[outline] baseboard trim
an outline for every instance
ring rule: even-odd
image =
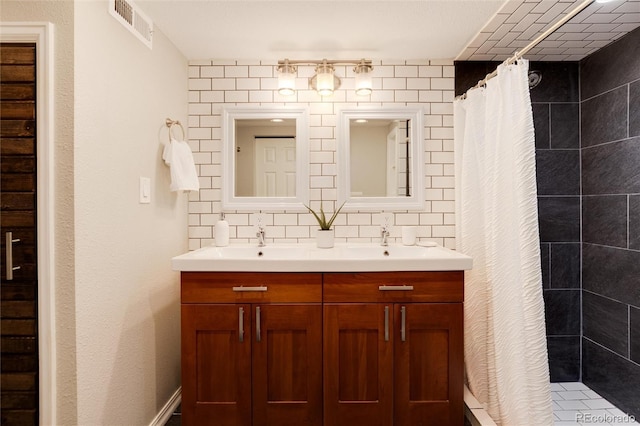
[[[465,384],[464,392],[465,412],[465,416],[469,421],[472,426],[496,426],[496,424],[477,400],[469,390]]]
[[[149,426],[164,426],[181,402],[181,387],[179,387],[171,397],[152,421]]]

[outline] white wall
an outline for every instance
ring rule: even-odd
[[[74,165],[75,209],[75,281],[77,385],[77,425],[148,425],[180,384],[180,346],[179,275],[171,270],[170,258],[187,250],[187,195],[169,192],[169,170],[161,160],[161,149],[168,138],[165,117],[187,121],[187,61],[159,30],[155,28],[153,51],[149,49],[109,15],[106,1],[75,1],[75,147]],[[152,183],[151,204],[139,204],[139,176],[150,177]]]
[[[400,239],[400,225],[418,225],[418,237],[454,248],[453,102],[454,94],[454,68],[451,60],[400,61],[374,61],[373,94],[363,97],[354,95],[352,66],[336,66],[336,72],[342,79],[342,86],[332,97],[322,98],[314,91],[305,87],[306,79],[314,74],[312,66],[298,68],[298,91],[293,97],[278,95],[275,62],[220,60],[203,60],[189,62],[189,140],[198,164],[201,187],[200,193],[190,195],[189,212],[189,249],[196,249],[213,243],[213,226],[218,219],[221,206],[221,113],[223,105],[273,105],[308,106],[310,113],[310,191],[312,207],[321,199],[337,200],[336,151],[339,142],[336,126],[339,109],[360,106],[421,106],[424,111],[425,190],[427,207],[421,212],[396,211],[390,240]],[[309,213],[266,211],[267,241],[292,242],[312,241],[317,224]],[[353,212],[339,215],[335,223],[336,241],[376,241],[380,238],[380,212]],[[252,211],[226,212],[232,242],[255,242],[255,230],[251,219]],[[326,201],[325,210],[333,210]]]

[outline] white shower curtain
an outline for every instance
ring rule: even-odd
[[[546,343],[538,227],[534,132],[528,84],[528,60],[519,60],[517,64],[498,66],[498,76],[488,81],[485,88],[470,90],[465,100],[456,100],[454,105],[455,172],[456,176],[456,245],[458,250],[474,258],[473,269],[465,274],[465,369],[469,388],[497,423],[506,426],[553,425]]]

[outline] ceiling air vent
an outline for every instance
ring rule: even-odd
[[[109,0],[109,13],[147,46],[147,47],[152,48],[153,35],[153,23],[150,18],[148,18],[132,0]]]

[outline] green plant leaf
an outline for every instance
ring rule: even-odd
[[[321,230],[327,230],[331,229],[331,227],[338,214],[341,210],[344,205],[344,201],[343,204],[334,212],[329,221],[326,220],[326,216],[322,206],[322,204],[320,208],[320,214],[317,214],[315,211],[305,204],[304,205],[314,216],[319,225]]]
[[[334,221],[341,210],[345,203],[344,201],[343,203],[334,213],[328,223],[326,229],[330,229]]]

